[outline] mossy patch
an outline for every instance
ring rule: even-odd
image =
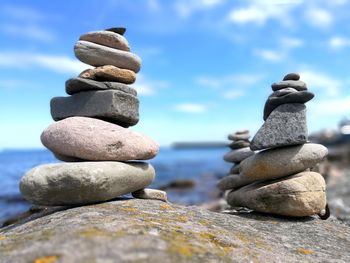
[[[187,216],[181,215],[182,216],[177,216],[176,218],[176,222],[177,221],[185,223],[189,221],[189,218]]]
[[[165,210],[174,210],[174,209],[171,205],[167,204],[161,204],[159,207],[160,209]]]
[[[86,228],[81,230],[77,232],[77,234],[83,237],[90,238],[100,237],[119,238],[124,236],[127,235],[127,231],[123,229],[118,230],[114,232],[107,230],[101,229],[94,227],[89,227],[91,228]]]

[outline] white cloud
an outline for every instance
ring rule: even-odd
[[[137,91],[138,95],[145,96],[153,96],[158,94],[159,89],[167,88],[169,85],[170,84],[164,81],[159,81],[151,80],[147,78],[143,75],[142,74],[138,74],[136,82],[131,86]]]
[[[36,10],[26,6],[14,5],[7,5],[1,7],[1,11],[0,12],[8,17],[11,17],[12,19],[21,20],[26,22],[30,21],[34,21],[36,22],[42,20],[45,16]]]
[[[350,113],[350,96],[346,96],[348,97],[344,97],[332,99],[328,99],[320,101],[316,103],[310,104],[311,109],[315,114],[324,116],[325,115],[343,115],[341,114],[348,116]]]
[[[339,37],[335,36],[330,39],[328,43],[331,48],[334,49],[341,49],[350,46],[350,38]]]
[[[257,56],[265,60],[272,62],[278,62],[285,58],[286,57],[286,53],[283,51],[276,50],[262,49],[256,49],[254,52]]]
[[[270,1],[255,0],[253,1],[249,1],[249,4],[245,6],[240,8],[236,8],[231,11],[228,16],[228,20],[233,23],[240,24],[255,24],[261,26],[265,25],[268,20],[276,20],[288,26],[291,22],[289,15],[290,11],[302,3],[302,1],[294,0],[295,1],[289,0],[282,0],[278,1],[274,0]]]
[[[178,104],[175,106],[175,110],[180,112],[191,113],[203,113],[207,111],[207,106],[203,105],[204,104],[186,103],[181,103],[183,104]]]
[[[20,25],[10,24],[0,25],[0,30],[3,32],[8,34],[14,36],[21,38],[25,37],[28,38],[42,41],[47,42],[52,42],[56,38],[53,33],[40,27],[35,25]]]
[[[177,0],[175,3],[175,9],[177,13],[180,17],[184,18],[188,17],[197,11],[206,10],[212,9],[213,8],[223,3],[225,1],[221,0]]]
[[[304,45],[304,41],[302,39],[290,37],[283,37],[280,39],[280,43],[282,47],[282,48],[289,49],[298,48],[303,46]]]
[[[308,8],[307,8],[304,14],[305,21],[312,26],[317,28],[324,29],[330,27],[333,23],[334,19],[331,13],[328,11],[318,7],[312,6]]]
[[[301,80],[307,83],[308,87],[312,90],[314,89],[318,89],[324,92],[326,96],[331,96],[333,97],[339,95],[342,85],[342,81],[339,80],[321,72],[317,72],[310,70],[299,71],[301,78]],[[328,109],[331,106],[327,106]]]
[[[258,74],[228,74],[230,75],[220,76],[202,76],[195,78],[195,82],[199,85],[214,89],[224,89],[229,86],[231,86],[244,87],[253,85],[259,82],[263,77],[262,75]]]
[[[78,61],[66,56],[49,55],[33,53],[9,52],[0,52],[0,67],[4,67],[20,69],[29,69],[35,67],[42,67],[49,70],[59,73],[63,73],[78,74],[82,71],[86,69],[91,67]]]
[[[241,90],[234,89],[226,91],[223,93],[223,97],[227,99],[236,99],[240,97],[244,96],[245,93]]]

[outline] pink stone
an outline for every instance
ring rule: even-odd
[[[82,117],[70,117],[52,124],[44,130],[41,136],[41,140],[44,145],[55,154],[59,156],[72,157],[85,160],[98,161],[115,161],[144,160],[151,159],[156,156],[159,150],[159,145],[147,136],[108,122],[92,118]]]

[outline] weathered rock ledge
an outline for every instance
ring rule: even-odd
[[[0,262],[142,262],[350,262],[350,228],[334,220],[323,221],[316,218],[292,219],[255,214],[241,214],[235,215],[215,213],[195,207],[185,207],[152,200],[125,199],[111,202],[67,209],[58,208],[48,213],[44,211],[33,215],[22,222],[0,229]]]

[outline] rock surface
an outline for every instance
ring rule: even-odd
[[[217,186],[220,190],[224,191],[227,190],[236,189],[243,186],[253,182],[251,181],[253,180],[247,179],[238,174],[231,174],[229,175],[224,177],[218,182]]]
[[[116,90],[124,92],[130,94],[134,96],[138,96],[136,90],[132,88],[125,84],[116,82],[103,82],[97,81],[81,78],[74,78],[67,80],[65,84],[66,92],[66,93],[70,95],[84,91],[105,90]]]
[[[130,84],[134,83],[136,79],[136,75],[133,71],[125,69],[121,69],[117,67],[111,65],[107,65],[105,66],[97,67],[92,69],[88,69],[80,73],[79,77],[82,78],[100,81],[105,81],[120,82],[126,84]]]
[[[41,136],[41,140],[44,146],[56,154],[68,157],[78,158],[83,160],[100,161],[117,161],[140,160],[146,160],[154,158],[159,150],[159,145],[148,137],[140,133],[134,132],[128,129],[98,119],[81,117],[72,117],[54,123],[44,130]]]
[[[54,97],[51,101],[50,105],[52,118],[56,121],[75,116],[96,118],[104,120],[126,127],[132,126],[137,124],[139,120],[139,101],[135,96],[116,90],[106,90],[104,91],[93,91],[81,92],[68,97]]]
[[[141,64],[141,59],[136,55],[130,52],[115,49],[86,41],[78,41],[74,47],[75,56],[81,61],[92,66],[96,66],[113,65],[120,68],[132,70],[136,73],[140,70]]]
[[[328,153],[328,149],[322,145],[318,144],[308,143],[303,145],[286,147],[276,149],[272,149],[259,152],[240,163],[240,175],[245,178],[249,178],[253,181],[258,180],[275,179],[281,177],[295,174],[304,171],[309,168],[313,168],[325,158]]]
[[[60,205],[78,205],[99,202],[113,199],[119,196],[142,189],[151,184],[155,176],[155,172],[153,167],[146,163],[96,162],[82,162],[78,163],[69,163],[47,164],[36,167],[29,171],[22,178],[20,184],[20,190],[25,199],[34,204],[41,205],[55,206]]]
[[[318,214],[326,207],[326,196],[325,191],[326,187],[324,179],[321,174],[313,172],[303,172],[298,174],[272,181],[258,182],[243,187],[228,194],[227,199],[228,203],[232,206],[245,207],[252,209],[259,212],[270,213],[280,215],[299,217],[308,216]]]
[[[283,81],[288,80],[295,80],[295,81],[300,79],[300,75],[297,73],[288,73],[288,74],[284,76]]]
[[[119,34],[110,30],[104,30],[106,31],[101,31],[89,32],[85,34],[80,37],[80,40],[86,41],[116,49],[118,49],[126,51],[130,51],[129,45],[128,42],[125,37],[121,36],[124,34]]]
[[[307,142],[308,134],[306,119],[306,109],[305,105],[301,104],[284,104],[279,106],[271,113],[262,126],[258,131],[252,140],[250,146],[251,150],[259,150],[284,146],[302,144]]]
[[[228,162],[238,163],[249,157],[253,155],[255,153],[248,147],[244,147],[246,148],[242,148],[235,150],[234,150],[224,155],[224,159],[227,163]]]
[[[292,219],[267,216],[256,213],[245,213],[232,215],[211,212],[195,207],[186,207],[164,203],[159,201],[134,199],[132,200],[122,200],[68,209],[58,208],[35,214],[20,223],[0,229],[0,261],[5,263],[52,262],[201,262],[350,262],[348,250],[350,246],[350,228],[334,220],[321,221],[315,217]]]

